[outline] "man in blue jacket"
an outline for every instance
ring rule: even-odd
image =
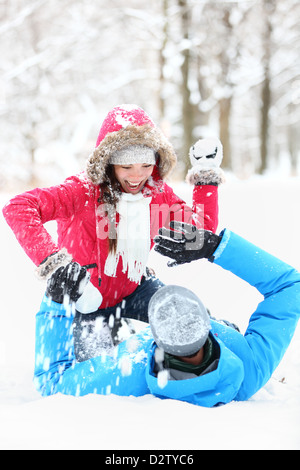
[[[265,297],[251,317],[245,336],[233,328],[209,318],[201,301],[191,292],[177,286],[162,287],[153,297],[149,306],[150,327],[120,344],[112,353],[99,355],[81,363],[75,361],[72,331],[73,309],[52,301],[45,296],[37,317],[35,384],[43,396],[59,393],[81,396],[90,393],[140,396],[151,393],[157,397],[176,399],[207,407],[228,403],[233,400],[242,401],[248,399],[266,384],[281,360],[294,334],[300,314],[300,274],[295,269],[228,230],[224,230],[220,236],[207,231],[199,231],[193,226],[174,222],[172,234],[163,228],[156,240],[156,251],[172,259],[171,266],[204,258],[236,275],[257,289]]]

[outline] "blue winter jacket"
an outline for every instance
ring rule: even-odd
[[[168,381],[164,387],[160,388],[154,368],[154,352],[156,348],[149,326],[142,332],[119,345],[113,357],[103,355],[80,363],[75,363],[72,332],[72,312],[67,312],[63,306],[44,298],[37,319],[35,381],[37,389],[45,396],[60,392],[66,394],[81,396],[91,393],[141,396],[150,393],[158,397],[176,399],[207,407],[228,403],[233,400],[242,401],[248,399],[266,384],[281,360],[294,334],[300,314],[300,273],[282,261],[255,246],[232,232],[224,230],[222,240],[214,255],[214,263],[231,272],[258,289],[264,298],[251,317],[245,335],[215,321],[211,322],[211,335],[220,346],[220,360],[216,370],[196,378],[177,381]]]

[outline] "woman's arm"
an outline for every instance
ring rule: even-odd
[[[50,255],[59,251],[59,248],[43,225],[48,221],[55,220],[62,218],[69,218],[81,211],[88,197],[88,191],[80,179],[75,177],[66,180],[63,184],[43,189],[38,188],[19,195],[10,200],[3,208],[3,214],[8,224],[11,228],[20,244],[26,253],[37,266]]]

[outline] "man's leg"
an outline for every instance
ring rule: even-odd
[[[72,327],[73,317],[72,313],[67,311],[63,306],[50,301],[45,297],[42,303],[41,308],[36,317],[36,332],[35,355],[35,360],[34,383],[38,391],[43,395],[51,395],[54,391],[54,385],[59,379],[60,375],[74,364],[75,360]]]
[[[49,301],[45,296],[39,312],[36,317],[36,354],[34,383],[37,389],[44,397],[58,393],[79,396],[94,393],[104,395],[112,393],[123,396],[131,395],[140,396],[149,393],[145,377],[145,371],[147,359],[147,354],[152,342],[152,338],[148,328],[138,335],[133,336],[131,341],[122,343],[114,352],[112,356],[104,354],[89,360],[79,363],[75,361],[73,337],[73,314],[62,305]]]
[[[159,288],[163,287],[163,283],[153,275],[149,275],[142,279],[141,283],[132,294],[124,298],[124,300],[115,306],[104,309],[99,309],[99,311],[90,315],[84,315],[76,313],[74,324],[74,344],[76,359],[79,362],[85,361],[93,357],[98,356],[104,352],[108,353],[114,344],[118,344],[125,336],[121,334],[121,330],[127,329],[127,336],[134,332],[124,319],[134,319],[148,323],[148,305],[151,298]]]

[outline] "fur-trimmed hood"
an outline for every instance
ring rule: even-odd
[[[141,145],[149,147],[155,151],[159,156],[158,169],[161,179],[164,179],[172,170],[176,164],[177,160],[175,151],[164,135],[153,122],[143,109],[135,105],[122,105],[114,108],[109,112],[102,125],[100,130],[95,149],[88,159],[87,164],[86,171],[88,178],[96,185],[103,183],[104,177],[105,169],[109,162],[111,154],[116,151],[131,145]]]

